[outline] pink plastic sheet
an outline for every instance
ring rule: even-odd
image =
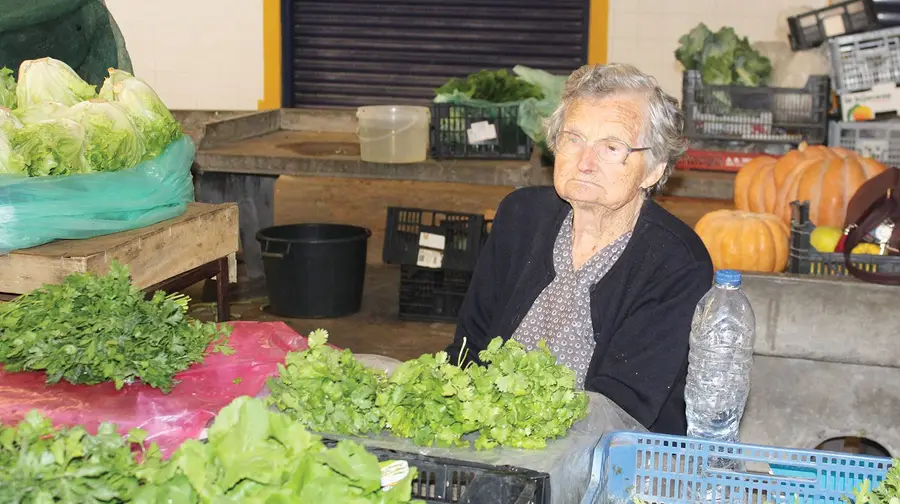
[[[149,434],[149,440],[157,443],[165,454],[171,453],[185,440],[198,437],[218,411],[238,396],[259,394],[267,378],[277,373],[277,363],[283,362],[286,352],[307,348],[307,340],[282,322],[234,322],[231,344],[236,351],[233,355],[211,354],[203,362],[177,375],[179,382],[168,395],[143,384],[127,385],[117,392],[112,382],[92,386],[74,385],[64,382],[48,386],[43,373],[35,372],[7,373],[0,369],[0,420],[6,424],[18,422],[29,411],[36,409],[60,425],[83,425],[92,432],[104,421],[116,423],[123,434],[133,428],[145,429]]]

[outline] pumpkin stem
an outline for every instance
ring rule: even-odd
[[[798,145],[798,149],[797,150],[802,152],[806,150],[808,146],[807,142],[803,141]]]

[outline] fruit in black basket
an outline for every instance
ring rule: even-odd
[[[833,253],[835,250],[843,232],[839,228],[828,226],[818,226],[810,233],[810,243],[815,250],[821,253]]]

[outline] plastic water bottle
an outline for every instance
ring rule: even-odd
[[[750,387],[750,374],[755,336],[755,317],[749,301],[741,290],[741,273],[733,270],[718,270],[715,276],[715,285],[699,302],[693,318],[690,339],[689,366],[685,392],[688,435],[716,441],[737,442],[739,438],[739,429]],[[719,465],[731,465],[719,460]]]

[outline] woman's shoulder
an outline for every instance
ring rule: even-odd
[[[498,218],[506,220],[526,220],[531,222],[542,217],[553,219],[557,210],[568,204],[560,198],[552,186],[533,186],[517,189],[504,197],[497,210]]]
[[[658,250],[667,250],[666,257],[677,262],[712,264],[708,251],[702,241],[692,228],[683,221],[669,212],[657,203],[651,200],[640,217],[640,233],[648,245]]]

